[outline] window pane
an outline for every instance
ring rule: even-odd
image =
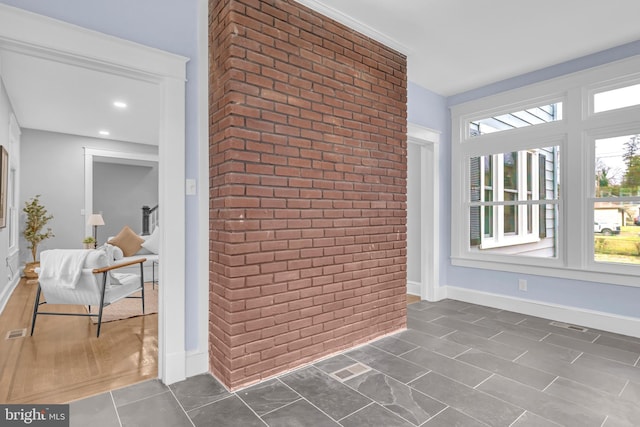
[[[626,135],[624,136],[601,139],[595,141],[595,173],[594,180],[596,197],[628,197],[640,195],[640,135]]]
[[[629,86],[608,91],[598,93],[594,95],[594,111],[595,113],[617,109],[636,105],[640,104],[640,84]]]
[[[473,121],[469,123],[471,137],[507,130],[531,126],[559,120],[562,120],[562,103],[555,103],[496,116]]]
[[[600,262],[626,264],[640,264],[640,238],[638,226],[634,225],[634,218],[638,217],[640,205],[640,199],[635,202],[594,202],[594,260]]]
[[[469,163],[470,207],[469,215],[470,247],[473,251],[514,255],[556,257],[556,231],[557,225],[556,204],[560,179],[559,168],[559,146],[500,153],[471,158]],[[547,204],[546,200],[554,200],[553,204]]]

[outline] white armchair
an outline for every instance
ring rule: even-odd
[[[142,303],[142,311],[144,315],[144,275],[143,264],[147,259],[141,258],[111,265],[107,262],[107,258],[102,250],[88,250],[83,262],[79,276],[72,286],[63,285],[55,280],[44,280],[41,274],[39,281],[34,307],[31,330],[33,336],[37,315],[57,315],[98,317],[97,338],[100,334],[103,308],[123,298],[140,298]],[[68,313],[41,311],[40,306],[44,304],[82,305],[88,307],[88,313]],[[136,265],[140,266],[140,274],[131,274],[115,273],[118,269]],[[98,313],[91,313],[91,306],[98,306]],[[42,251],[41,260],[45,259],[48,251]],[[141,291],[141,296],[130,296],[134,293]],[[40,302],[41,294],[44,294],[45,302]],[[52,276],[50,271],[47,277]]]

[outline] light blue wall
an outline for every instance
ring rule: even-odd
[[[528,299],[627,316],[640,317],[640,288],[572,280],[477,269],[457,267],[452,266],[448,260],[450,251],[441,252],[444,277],[440,284],[454,286],[520,298]],[[604,64],[631,56],[640,54],[640,41],[631,43],[523,75],[463,93],[452,96],[447,99],[447,105],[451,106],[508,90]],[[449,207],[451,203],[450,196],[451,189],[450,176],[442,180],[441,195],[441,202]],[[448,243],[451,230],[450,215],[441,215],[443,237]],[[447,128],[447,142],[441,145],[449,153],[445,156],[450,164],[450,135],[451,123],[448,119]],[[521,278],[528,280],[528,291],[525,293],[518,290],[518,280]]]
[[[199,91],[207,91],[206,87],[198,88],[197,71],[200,62],[208,59],[198,57],[198,8],[199,0],[103,0],[0,0],[3,3],[121,38],[181,55],[190,58],[186,68],[187,79],[186,86],[186,178],[196,179],[198,174],[197,101]],[[186,350],[197,348],[198,325],[197,320],[197,239],[198,233],[197,200],[195,196],[188,196],[186,202],[186,219],[185,223],[186,235]],[[199,188],[206,188],[206,183],[199,183]]]

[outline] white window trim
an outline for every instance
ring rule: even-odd
[[[464,224],[451,227],[451,256],[453,265],[480,268],[640,287],[637,279],[640,272],[640,267],[621,264],[596,263],[593,259],[593,210],[588,207],[592,206],[593,154],[593,141],[597,138],[635,133],[640,127],[640,105],[596,113],[593,112],[593,94],[640,82],[640,55],[469,102],[452,107],[452,224]],[[557,258],[540,258],[521,256],[510,256],[472,252],[469,247],[469,211],[468,207],[469,181],[468,161],[469,157],[549,146],[560,146],[561,193],[558,200],[551,203],[558,205],[556,246]],[[562,120],[475,137],[469,137],[469,122],[484,117],[490,117],[552,102],[562,102],[563,113]]]

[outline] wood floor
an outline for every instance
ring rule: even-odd
[[[96,327],[88,317],[60,316],[39,316],[37,320],[34,335],[29,337],[30,324],[37,285],[29,284],[23,279],[17,287],[0,317],[0,403],[65,403],[152,378],[157,378],[158,366],[158,327],[157,314],[103,323],[100,337],[96,338]],[[8,332],[26,328],[26,336],[22,338],[6,339]],[[74,306],[64,306],[65,311],[72,311]],[[53,311],[53,305],[46,310]],[[83,309],[77,306],[78,313]]]
[[[407,305],[410,304],[421,301],[421,300],[420,296],[415,295],[407,294]]]

